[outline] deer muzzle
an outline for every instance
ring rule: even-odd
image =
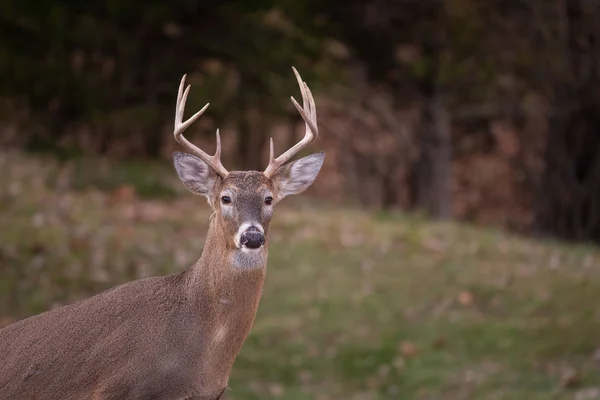
[[[265,241],[264,235],[256,226],[251,226],[241,234],[240,239],[240,245],[245,248],[252,249],[257,249],[264,245]]]

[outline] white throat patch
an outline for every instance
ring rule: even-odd
[[[237,269],[248,270],[259,268],[266,266],[268,252],[264,247],[261,247],[257,249],[249,249],[243,248],[234,250],[231,256],[232,258],[232,266]]]

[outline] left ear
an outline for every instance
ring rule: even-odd
[[[274,175],[272,179],[275,189],[276,197],[278,201],[289,195],[298,194],[309,188],[316,178],[322,166],[325,156],[325,152],[320,152],[304,157],[281,167]]]
[[[217,179],[217,173],[203,161],[194,155],[177,151],[173,153],[173,162],[178,175],[184,186],[194,194],[205,196],[210,202]]]

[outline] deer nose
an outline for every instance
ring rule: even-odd
[[[242,233],[240,238],[240,242],[241,246],[251,249],[257,249],[265,244],[265,239],[263,233],[256,227],[252,226]]]

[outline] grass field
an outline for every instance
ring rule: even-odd
[[[308,202],[307,196],[284,202],[277,211],[273,225],[268,275],[263,297],[254,327],[234,367],[227,399],[363,399],[524,399],[600,399],[600,249],[589,246],[542,242],[497,231],[452,223],[438,223],[400,214],[378,214]],[[121,282],[138,277],[179,271],[194,262],[201,254],[209,213],[204,201],[180,189],[168,165],[131,164],[112,166],[99,161],[85,162],[60,169],[52,161],[0,153],[0,316],[2,323],[85,297]]]

